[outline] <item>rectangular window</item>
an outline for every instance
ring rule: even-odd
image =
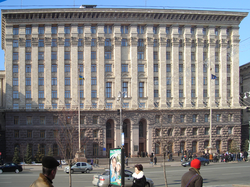
[[[106,82],[106,96],[107,98],[111,98],[112,96],[112,82]]]
[[[32,138],[32,130],[27,130],[27,138]]]
[[[57,77],[52,77],[51,85],[54,86],[58,85],[57,84]]]
[[[166,67],[166,72],[169,72],[167,73],[171,72],[171,64],[167,64]]]
[[[26,124],[28,125],[32,125],[32,117],[31,116],[27,116],[26,119]]]
[[[158,60],[158,53],[159,52],[155,51],[153,53],[153,58],[154,60]]]
[[[44,71],[44,65],[39,65],[38,67],[38,71],[39,73],[43,73]]]
[[[26,77],[26,86],[31,86],[31,78],[30,77]]]
[[[53,109],[57,109],[57,103],[52,103],[52,107]]]
[[[128,64],[123,64],[121,65],[122,67],[122,72],[128,72]]]
[[[70,90],[65,90],[65,98],[70,98],[71,97],[70,94]]]
[[[80,82],[81,87],[83,84],[83,79],[80,79],[82,80],[79,80]]]
[[[217,127],[216,130],[216,134],[219,135],[221,134],[221,127]]]
[[[39,39],[38,46],[39,47],[44,47],[44,39]]]
[[[80,72],[83,72],[83,64],[79,64],[78,67]]]
[[[191,52],[191,61],[195,61],[195,53],[193,52]]]
[[[91,59],[96,59],[96,51],[91,51]]]
[[[123,82],[122,85],[122,90],[124,93],[123,97],[125,97],[127,95],[128,91],[128,82]]]
[[[93,98],[97,98],[97,90],[92,90],[91,93],[91,97]]]
[[[92,38],[91,43],[91,47],[95,47],[96,45],[96,38]]]
[[[26,91],[26,99],[30,99],[31,97],[31,91]]]
[[[179,60],[183,60],[183,53],[181,52],[179,52]]]
[[[25,55],[25,60],[31,60],[31,53],[30,52],[26,52]]]
[[[13,91],[13,99],[18,99],[19,98],[19,94],[18,91]]]
[[[194,85],[195,85],[195,77],[191,77],[191,84]]]
[[[128,34],[128,26],[121,26],[121,30],[120,28],[121,34]]]
[[[167,85],[171,85],[171,77],[167,77],[166,80]]]
[[[158,28],[159,27],[155,26],[153,28],[153,34],[157,34]]]
[[[207,30],[205,29],[207,28],[203,28],[203,35],[206,35]]]
[[[219,122],[221,121],[221,114],[217,114],[216,117],[216,121]]]
[[[197,114],[193,114],[192,119],[193,124],[195,122],[197,122]]]
[[[18,73],[18,65],[13,65],[13,73]]]
[[[232,134],[233,128],[234,127],[228,127],[228,134]]]
[[[138,64],[138,72],[144,72],[144,64]]]
[[[205,135],[209,135],[210,131],[209,133],[210,129],[211,128],[206,127],[208,128],[205,128],[205,132],[204,133]]]
[[[39,87],[40,86],[44,86],[44,77],[39,77],[38,82]]]
[[[13,55],[13,60],[16,61],[18,60],[18,52],[14,52]]]
[[[197,135],[198,133],[198,129],[197,128],[193,128],[193,135]]]
[[[191,97],[194,98],[196,97],[195,89],[191,89]]]
[[[18,78],[13,78],[13,86],[18,86]]]
[[[19,123],[19,116],[14,116],[14,125],[18,125]]]
[[[107,38],[105,41],[105,46],[111,46],[111,39]]]
[[[40,138],[45,138],[45,130],[41,130],[40,133]]]
[[[204,89],[203,92],[203,97],[207,97],[207,89]]]
[[[53,34],[57,34],[57,27],[53,26],[52,28],[51,26],[51,33]]]
[[[167,91],[167,98],[171,98],[171,90],[169,88]]]
[[[219,90],[217,88],[215,91],[215,97],[219,97]]]
[[[70,72],[70,65],[69,64],[65,64],[65,72]]]
[[[26,27],[26,35],[31,35],[32,31],[32,28],[30,27]]]
[[[204,117],[204,122],[208,122],[209,120],[209,114],[205,114]]]
[[[18,40],[13,40],[13,47],[16,48],[18,47]]]
[[[179,98],[183,98],[183,89],[180,89],[179,92]]]
[[[153,47],[157,47],[158,46],[158,42],[157,39],[154,39]]]
[[[108,109],[112,109],[112,103],[106,103],[106,108]]]
[[[19,33],[19,29],[20,28],[16,27],[14,28],[13,29],[13,35],[18,35]]]
[[[166,27],[166,33],[167,35],[170,34],[170,27]]]
[[[111,52],[109,51],[105,51],[105,59],[111,59]]]
[[[27,38],[26,42],[25,47],[31,47],[31,40],[28,40]]]
[[[92,64],[91,67],[91,72],[96,72],[96,64]]]
[[[181,130],[180,135],[182,136],[186,135],[185,134],[186,129],[185,128],[181,128]]]
[[[84,98],[84,91],[82,90],[80,90],[80,98]]]
[[[112,64],[105,64],[105,72],[112,72]]]
[[[139,82],[139,97],[144,97],[144,82]]]
[[[38,60],[44,60],[44,52],[39,52],[38,55]]]
[[[19,130],[14,130],[14,138],[19,138]]]
[[[96,34],[96,27],[95,26],[91,26],[91,32],[92,34]]]
[[[52,98],[57,98],[57,90],[52,90]]]
[[[41,125],[45,125],[45,116],[40,116],[40,123]]]
[[[44,27],[39,27],[38,30],[38,34],[42,34],[43,36],[44,32]]]
[[[183,77],[179,77],[179,85],[183,85]]]
[[[93,102],[92,103],[92,108],[97,108],[97,103]]]
[[[44,109],[44,104],[43,103],[39,103],[39,109]]]
[[[144,58],[144,52],[138,52],[138,58],[136,59],[140,60],[143,60]]]
[[[180,122],[183,123],[185,122],[185,115],[180,115]]]
[[[64,29],[64,33],[66,34],[70,34],[70,27],[69,26],[65,26]]]
[[[158,77],[154,77],[154,85],[158,85]]]
[[[181,27],[179,27],[178,30],[178,34],[182,34],[182,32],[183,28]]]
[[[69,86],[70,84],[70,77],[65,77],[65,86]]]
[[[107,34],[111,34],[112,32],[112,26],[108,25],[105,25],[104,28],[104,33]]]
[[[159,97],[158,90],[154,90],[154,98],[155,98]]]
[[[172,123],[173,121],[173,115],[168,115],[167,121],[168,123]]]
[[[56,51],[52,51],[51,54],[51,60],[57,60],[57,52]],[[52,66],[53,66],[53,65],[52,64]]]
[[[195,64],[191,64],[191,72],[195,72]]]
[[[51,47],[57,47],[57,39],[52,39]]]
[[[83,46],[83,39],[79,38],[78,41],[78,47]]]
[[[78,26],[78,34],[83,34],[83,27],[82,26]]]
[[[144,40],[142,39],[138,39],[137,46],[140,47],[144,46]]]
[[[70,60],[70,52],[69,51],[65,51],[64,54],[64,59],[66,60]]]
[[[183,72],[183,64],[179,64],[179,72]]]
[[[203,85],[207,85],[207,77],[203,77]]]
[[[64,44],[65,47],[69,47],[70,45],[70,39],[68,38],[66,38]]]
[[[140,34],[144,34],[144,26],[137,26],[137,33]]]
[[[121,46],[128,46],[128,44],[127,39],[122,39],[121,44]]]
[[[44,91],[43,90],[39,90],[39,96],[38,94],[39,97],[37,98],[43,99],[44,97]]]
[[[13,109],[19,109],[19,104],[17,103],[18,104],[13,104]]]
[[[91,85],[97,85],[97,78],[95,77],[91,77]]]

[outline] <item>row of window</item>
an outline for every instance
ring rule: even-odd
[[[198,133],[198,128],[193,128],[191,134],[192,132],[192,135],[201,135],[201,134],[208,135],[210,134],[210,128],[208,127],[206,127],[203,132],[200,130],[199,134]],[[183,136],[190,135],[188,134],[187,133],[187,129],[185,128],[181,128],[180,131],[180,135]],[[162,135],[161,131],[162,130],[158,128],[156,129],[155,130],[155,135],[156,137],[160,137]],[[174,131],[174,129],[170,128],[172,129],[168,129],[167,134],[169,136],[175,136]],[[222,127],[216,127],[216,134],[218,135],[222,134]],[[233,134],[233,127],[228,127],[227,131],[229,135],[230,134]]]
[[[128,29],[130,29],[129,25],[122,25],[120,28],[120,32],[123,34],[127,34],[131,31]],[[113,25],[105,25],[104,28],[104,33],[107,34],[112,34],[114,29],[113,30]],[[137,33],[140,34],[144,34],[145,32],[146,26],[142,25],[138,25],[137,28]],[[38,34],[42,35],[45,34],[45,27],[43,26],[39,26],[38,29]],[[32,29],[31,25],[29,28],[28,25],[25,29],[26,36],[27,35],[31,35],[32,33]],[[64,26],[64,34],[70,34],[71,30],[71,26]],[[51,29],[51,34],[56,34],[58,33],[58,29],[56,26],[52,26]],[[178,34],[184,34],[184,26],[179,26],[178,29]],[[91,32],[92,34],[96,34],[97,28],[97,26],[93,25],[91,27]],[[159,30],[159,26],[153,26],[153,34],[158,34]],[[171,34],[172,28],[171,26],[167,26],[165,30],[166,34]],[[19,28],[17,27],[13,27],[13,35],[18,35],[19,33]],[[220,33],[220,29],[221,28],[217,27],[215,28],[214,29],[214,33],[217,37]],[[190,34],[195,34],[196,32],[196,27],[194,26],[193,25],[190,29]],[[209,29],[206,27],[204,27],[202,31],[203,35],[207,35]],[[83,34],[83,26],[78,26],[78,34]],[[231,28],[227,28],[226,30],[226,34],[229,35],[231,34]]]

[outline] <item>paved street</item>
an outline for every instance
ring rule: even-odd
[[[204,179],[204,186],[211,187],[221,186],[225,187],[229,187],[233,184],[250,185],[249,168],[250,170],[250,162],[241,162],[239,163],[212,163],[208,166],[202,166],[201,170],[201,174]],[[26,166],[25,170],[19,174],[11,173],[4,173],[0,175],[0,187],[8,187],[12,186],[27,187],[37,178],[41,170],[39,169],[42,167],[30,167]],[[181,177],[188,169],[183,167],[179,165],[181,163],[177,162],[166,167],[167,173],[168,187],[179,187],[180,183]],[[93,187],[91,181],[92,183],[93,174],[100,173],[105,170],[101,167],[99,168],[95,168],[90,174],[75,173],[72,175],[73,181],[73,187]],[[145,175],[153,180],[155,184],[155,187],[164,187],[163,169],[160,165],[152,167],[148,163],[144,168]],[[55,187],[68,187],[68,174],[65,174],[60,167],[53,183]],[[133,172],[133,167],[129,169]]]

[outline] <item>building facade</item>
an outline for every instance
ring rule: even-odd
[[[6,84],[6,137],[7,157],[13,155],[14,147],[30,143],[35,153],[37,144],[43,144],[43,151],[45,155],[56,142],[52,132],[57,128],[53,120],[62,110],[75,111],[80,105],[81,113],[81,124],[82,136],[89,136],[89,142],[82,147],[88,157],[97,157],[106,156],[109,149],[121,146],[120,116],[116,114],[121,105],[117,100],[118,93],[123,92],[122,102],[122,120],[124,136],[124,145],[126,154],[134,156],[142,152],[161,154],[165,149],[175,153],[179,151],[190,150],[194,152],[201,152],[209,145],[210,121],[210,108],[212,108],[212,146],[221,151],[228,151],[233,140],[240,144],[241,123],[240,119],[239,90],[239,24],[248,13],[238,12],[139,9],[116,9],[81,8],[77,9],[45,9],[23,10],[2,10],[2,47],[5,52]],[[85,77],[79,81],[79,76]],[[58,154],[55,148],[54,155]]]

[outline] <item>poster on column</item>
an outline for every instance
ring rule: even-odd
[[[119,149],[110,149],[110,153],[109,155],[110,161],[109,159],[110,167],[110,173],[109,178],[111,186],[112,185],[121,186],[122,184],[122,176],[123,172],[122,171],[123,167],[122,166],[123,162],[122,159],[123,157],[122,153],[122,149],[118,148]]]

